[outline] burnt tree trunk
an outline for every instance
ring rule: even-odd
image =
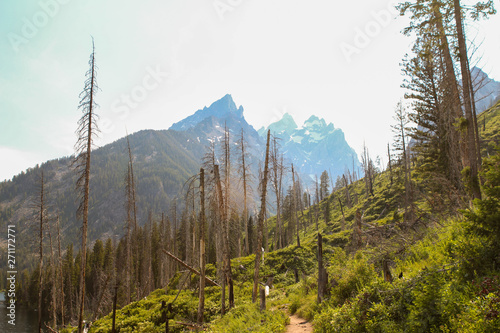
[[[261,259],[262,239],[263,227],[266,208],[266,197],[267,191],[268,171],[269,157],[270,135],[270,130],[268,130],[267,137],[266,151],[265,160],[263,180],[261,184],[262,193],[261,202],[261,206],[260,211],[258,217],[258,234],[256,251],[254,276],[254,280],[252,296],[252,301],[254,304],[257,298],[259,273]]]

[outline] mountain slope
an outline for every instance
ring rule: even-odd
[[[475,92],[476,110],[478,114],[486,110],[495,104],[500,98],[500,83],[492,79],[478,67],[473,67],[471,71],[471,76]]]
[[[237,118],[243,119],[243,107],[236,108],[236,105],[233,100],[231,94],[226,94],[223,98],[211,104],[208,108],[206,107],[197,111],[192,115],[178,122],[173,124],[169,129],[180,131],[184,131],[194,127],[201,122],[207,118],[212,117],[221,119],[225,117],[229,114],[233,114]]]

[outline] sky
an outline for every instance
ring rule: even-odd
[[[373,158],[380,155],[384,161],[387,143],[392,141],[391,125],[396,104],[403,97],[401,68],[399,64],[411,47],[411,39],[400,32],[408,23],[407,19],[399,17],[393,8],[394,2],[382,0],[336,1],[326,0],[144,0],[139,2],[122,0],[1,0],[0,8],[0,181],[11,178],[23,170],[48,160],[74,154],[77,121],[81,114],[77,108],[94,39],[100,91],[97,96],[101,133],[97,143],[101,146],[143,129],[164,129],[229,93],[237,105],[243,105],[246,120],[257,129],[280,119],[285,112],[291,114],[299,126],[313,114],[342,129],[348,142],[359,154],[365,142]],[[488,20],[470,25],[468,37],[480,46],[477,52],[478,64],[491,78],[500,79],[500,19],[498,14]]]

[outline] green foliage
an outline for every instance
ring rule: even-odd
[[[259,309],[259,304],[245,303],[234,308],[224,316],[214,321],[214,322],[210,327],[209,332],[223,332],[227,333],[252,332],[268,333],[269,332],[283,332],[288,318],[283,311],[274,311],[266,310],[262,312]]]
[[[486,156],[495,154],[496,148],[500,143],[500,100],[496,105],[485,111],[478,116],[478,128],[483,142],[482,149],[482,155]]]
[[[481,175],[484,179],[484,183],[482,187],[485,197],[483,200],[476,199],[474,202],[474,209],[466,212],[466,216],[473,222],[473,229],[483,235],[490,235],[492,242],[500,241],[500,152],[500,145],[497,149],[497,154],[484,160]]]
[[[162,320],[161,304],[164,300],[167,304],[172,302],[172,313],[168,315],[171,320],[169,326],[171,332],[181,332],[184,328],[173,321],[185,321],[192,322],[196,321],[196,317],[198,300],[198,295],[196,292],[186,291],[181,292],[178,298],[173,302],[178,292],[174,290],[170,293],[166,294],[164,289],[158,289],[142,300],[132,303],[118,310],[116,314],[116,325],[120,332],[165,332],[165,324]],[[220,297],[220,290],[216,287],[206,287],[205,319],[209,321],[213,319],[217,314],[219,310],[218,301]],[[110,314],[95,322],[92,327],[90,333],[102,333],[111,331],[112,318]]]

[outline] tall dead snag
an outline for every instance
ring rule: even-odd
[[[273,137],[270,156],[271,160],[271,184],[275,194],[276,198],[276,207],[277,211],[276,216],[276,228],[275,237],[276,249],[281,249],[284,245],[283,232],[283,228],[281,219],[281,215],[282,189],[282,182],[284,170],[283,155],[279,153],[279,144],[278,142],[279,138]]]
[[[205,203],[204,180],[204,169],[200,167],[200,189],[199,187],[200,195],[200,270],[199,301],[197,319],[198,324],[202,325],[203,321],[203,317],[205,297],[205,258],[206,260],[205,251],[205,230],[206,226],[205,211]]]
[[[231,266],[229,250],[229,238],[227,221],[227,217],[225,213],[224,204],[224,200],[220,178],[219,169],[219,165],[214,165],[214,171],[215,179],[219,201],[219,208],[221,219],[222,230],[222,234],[223,270],[222,286],[221,299],[221,313],[225,315],[225,285],[227,281],[229,290],[229,299],[230,307],[234,307],[233,280],[232,282]]]
[[[405,207],[404,221],[407,223],[413,219],[413,200],[411,176],[411,164],[409,150],[409,146],[407,146],[407,127],[409,120],[406,110],[400,101],[398,102],[394,118],[396,122],[396,125],[391,126],[395,135],[395,139],[394,146],[396,150],[401,152],[401,160],[403,168],[405,180],[404,179],[405,197],[404,203]]]
[[[60,290],[60,299],[61,321],[61,325],[64,326],[65,315],[64,312],[64,289],[63,268],[63,264],[61,246],[60,226],[59,219],[59,214],[57,217],[57,236],[58,246],[59,268]]]
[[[90,189],[90,179],[91,149],[93,145],[93,137],[97,134],[98,130],[96,121],[98,117],[95,113],[97,106],[95,98],[98,88],[96,78],[95,51],[94,42],[92,39],[92,51],[89,62],[90,68],[86,74],[86,79],[84,89],[80,95],[81,99],[78,108],[82,110],[83,116],[79,119],[77,133],[78,138],[75,147],[77,154],[75,162],[78,177],[76,186],[80,196],[80,202],[77,213],[78,217],[82,219],[82,239],[81,248],[80,281],[79,291],[80,301],[78,324],[78,333],[83,332],[83,325],[85,294],[86,253],[89,203]]]
[[[36,219],[39,224],[39,262],[38,305],[38,331],[42,333],[42,301],[43,279],[43,259],[44,255],[43,250],[44,226],[47,219],[46,204],[45,183],[43,170],[42,170],[39,186],[39,195],[33,207],[36,209]]]
[[[364,142],[363,146],[362,163],[364,171],[364,177],[366,192],[366,196],[369,197],[369,195],[374,196],[373,189],[373,185],[374,169],[373,162],[369,155],[368,149]]]
[[[223,231],[223,246],[225,267],[224,270],[226,280],[228,284],[229,298],[229,308],[234,307],[234,296],[232,275],[229,231],[231,196],[231,176],[230,143],[230,132],[225,123],[225,133],[223,142],[224,164],[224,198],[221,197],[221,202],[223,205],[222,219]]]
[[[248,199],[249,181],[251,176],[249,166],[247,163],[248,155],[246,148],[246,141],[244,138],[244,132],[241,128],[241,135],[238,141],[238,146],[239,154],[238,161],[239,163],[238,168],[241,173],[241,179],[243,183],[243,201],[244,205],[243,212],[243,221],[245,237],[244,240],[244,255],[248,255],[250,252],[249,246],[248,231]],[[241,232],[239,232],[238,238],[239,240],[241,236]],[[240,248],[240,244],[238,244],[238,249]]]
[[[341,229],[342,231],[345,230],[345,216],[343,206],[341,200],[339,196],[337,196],[337,197],[341,211],[342,215],[341,225]]]
[[[296,233],[297,247],[301,247],[300,243],[299,226],[300,226],[297,214],[297,195],[295,179],[295,174],[293,164],[291,165],[292,175],[292,183],[293,181],[292,192],[293,198],[292,202],[293,208],[292,218],[294,218],[294,220],[296,228]]]
[[[126,221],[126,252],[125,275],[125,294],[126,304],[129,304],[131,301],[131,281],[132,259],[132,247],[131,242],[133,222],[132,217],[132,194],[131,169],[129,163],[127,170],[127,174],[125,179],[126,201],[126,210],[127,214]]]
[[[319,192],[318,179],[316,174],[315,181],[315,204],[314,208],[315,212],[315,219],[316,231],[319,232],[319,215],[318,211],[320,199]]]
[[[349,184],[347,179],[344,173],[343,175],[344,183],[345,187],[346,197],[346,204],[348,208],[351,208],[352,204],[351,200],[348,186]]]
[[[388,160],[389,173],[391,186],[393,183],[393,179],[392,166],[392,162],[390,149],[390,145],[388,142],[387,146]]]
[[[56,329],[57,325],[57,303],[56,296],[57,278],[54,254],[53,247],[51,230],[49,222],[47,228],[49,238],[50,258],[50,263],[51,267],[50,271],[51,279],[51,310],[52,328]]]
[[[317,299],[318,303],[322,302],[327,291],[328,278],[328,274],[323,264],[323,259],[322,240],[322,236],[319,232],[318,235],[318,288],[318,295]]]
[[[269,158],[270,136],[270,130],[268,130],[267,137],[266,151],[265,160],[263,179],[261,183],[261,189],[262,193],[261,200],[261,206],[260,211],[258,217],[258,232],[255,262],[254,279],[252,298],[252,302],[255,303],[258,295],[258,280],[261,258],[262,253],[261,251],[262,247],[263,231],[264,220],[266,209],[266,196],[267,192],[268,170]]]

